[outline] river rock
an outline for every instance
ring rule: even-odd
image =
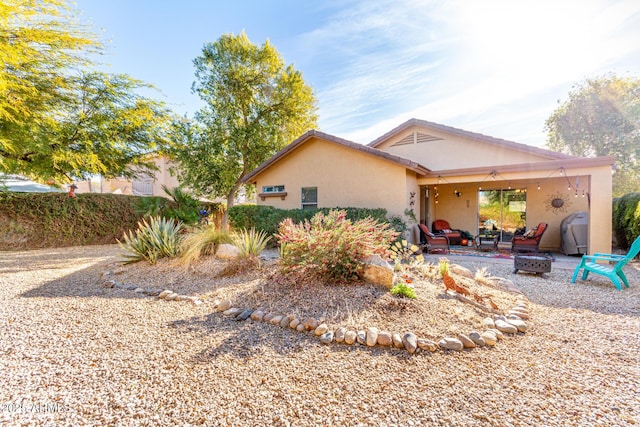
[[[360,330],[356,332],[356,341],[357,343],[362,345],[366,345],[366,331],[362,330]]]
[[[174,292],[173,292],[169,294],[163,298],[167,301],[171,301],[175,300],[178,296],[178,294]]]
[[[487,327],[493,328],[495,325],[493,318],[488,317],[484,319],[483,318],[482,324]]]
[[[301,323],[300,323],[295,327],[296,331],[301,332],[305,331],[305,328],[303,324]]]
[[[262,321],[262,320],[264,316],[264,312],[262,311],[256,310],[250,315],[251,319],[257,322],[258,321]]]
[[[499,330],[494,328],[487,330],[493,333],[499,341],[504,339],[504,334]]]
[[[472,331],[469,335],[469,337],[476,346],[481,347],[485,347],[486,343],[479,333],[475,331]]]
[[[381,331],[378,335],[377,340],[377,344],[383,346],[391,346],[393,343],[392,336],[390,332],[385,331]]]
[[[270,324],[275,325],[279,325],[283,318],[283,316],[281,315],[276,315],[270,319],[269,322]]]
[[[326,345],[330,344],[333,341],[334,337],[334,333],[331,331],[326,331],[325,333],[320,336],[320,341],[321,343]]]
[[[405,348],[410,354],[414,354],[417,348],[417,336],[410,332],[404,335],[402,339],[403,344]]]
[[[499,319],[495,321],[495,327],[501,332],[511,334],[516,334],[518,331],[517,327],[501,319]]]
[[[314,333],[316,336],[320,336],[326,333],[329,329],[328,325],[324,324],[320,324],[314,331]]]
[[[315,330],[318,326],[319,325],[318,321],[314,318],[311,318],[311,317],[304,320],[303,324],[305,328],[305,330],[310,331],[311,331]]]
[[[296,329],[298,325],[302,324],[301,323],[299,319],[295,318],[294,319],[290,321],[288,326],[292,329]]]
[[[245,309],[234,318],[239,321],[244,321],[248,319],[251,315],[253,312],[253,310],[251,309]]]
[[[477,346],[476,345],[473,340],[472,341],[469,337],[464,334],[458,334],[457,337],[462,343],[465,349],[466,348],[474,348]]]
[[[459,339],[450,337],[446,337],[441,340],[438,344],[441,348],[449,350],[460,351],[464,348],[463,344]]]
[[[519,319],[507,318],[506,322],[516,327],[518,331],[523,333],[527,331],[528,327],[526,323],[523,320]]]
[[[482,338],[486,345],[493,346],[497,343],[497,338],[495,334],[491,331],[485,331],[479,336]]]
[[[273,313],[268,312],[266,313],[265,313],[262,319],[263,322],[267,323],[276,315]]]
[[[376,345],[379,333],[378,329],[374,327],[369,327],[368,329],[367,327],[365,342],[367,346],[372,347]]]
[[[356,332],[352,330],[349,330],[345,332],[344,341],[345,344],[350,345],[354,344],[356,342],[357,336]]]
[[[170,290],[165,290],[158,294],[158,298],[161,299],[163,299],[168,295],[172,293],[174,293]]]
[[[284,316],[281,321],[280,324],[280,326],[284,328],[289,327],[289,325],[291,322],[292,318],[291,318],[288,316]]]
[[[144,293],[145,291],[146,290],[140,287],[138,287],[133,291],[136,293]]]
[[[426,351],[433,352],[437,351],[438,347],[438,344],[430,340],[422,338],[418,338],[417,341],[417,346],[422,350]]]
[[[345,339],[345,335],[347,330],[343,327],[339,327],[335,332],[335,341],[338,343],[343,343]]]
[[[243,310],[243,309],[235,307],[233,307],[226,310],[223,313],[223,315],[228,316],[235,316],[242,312]]]
[[[392,335],[393,347],[395,348],[402,349],[405,347],[404,346],[401,335],[397,333],[395,333]]]
[[[227,310],[232,307],[232,302],[229,300],[227,300],[222,302],[214,309],[218,312],[223,312]]]

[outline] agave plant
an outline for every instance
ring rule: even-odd
[[[118,240],[119,246],[129,253],[125,255],[126,263],[131,263],[146,260],[151,264],[155,264],[159,258],[177,256],[179,251],[179,232],[182,227],[182,223],[169,219],[158,217],[151,217],[148,222],[144,219],[138,223],[138,227],[135,232],[130,231],[124,234],[122,242]]]
[[[244,257],[257,256],[265,249],[267,244],[271,238],[265,231],[258,232],[253,228],[249,230],[243,229],[234,236],[234,244],[240,250],[240,255]]]

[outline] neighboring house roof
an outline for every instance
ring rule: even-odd
[[[502,147],[548,157],[551,159],[569,159],[576,158],[576,156],[569,155],[535,147],[524,144],[480,134],[436,123],[418,119],[412,118],[378,138],[368,144],[369,147],[377,147],[397,134],[413,126],[420,126],[463,137],[474,140],[496,145]]]
[[[350,141],[316,130],[312,130],[307,132],[279,151],[269,159],[261,164],[260,166],[244,177],[243,182],[253,182],[260,173],[274,164],[314,137],[352,149],[360,151],[383,159],[397,164],[413,171],[420,175],[427,175],[430,171],[418,163],[397,155],[393,154],[354,142]]]
[[[9,176],[5,175],[0,175],[0,191],[19,192],[63,192],[61,189],[38,183],[30,180],[24,177],[12,175]]]

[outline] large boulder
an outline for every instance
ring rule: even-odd
[[[378,255],[372,255],[364,260],[365,268],[364,267],[363,279],[369,283],[385,286],[390,289],[393,285],[394,271],[392,266]]]
[[[220,244],[217,249],[216,253],[216,257],[222,259],[234,259],[239,257],[240,253],[239,249],[235,246],[230,244]]]

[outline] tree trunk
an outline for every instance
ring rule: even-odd
[[[221,229],[226,232],[230,231],[229,230],[229,226],[228,215],[229,209],[234,206],[234,200],[237,193],[242,184],[240,180],[238,180],[232,189],[227,195],[227,204],[226,209],[223,215],[221,223]]]

